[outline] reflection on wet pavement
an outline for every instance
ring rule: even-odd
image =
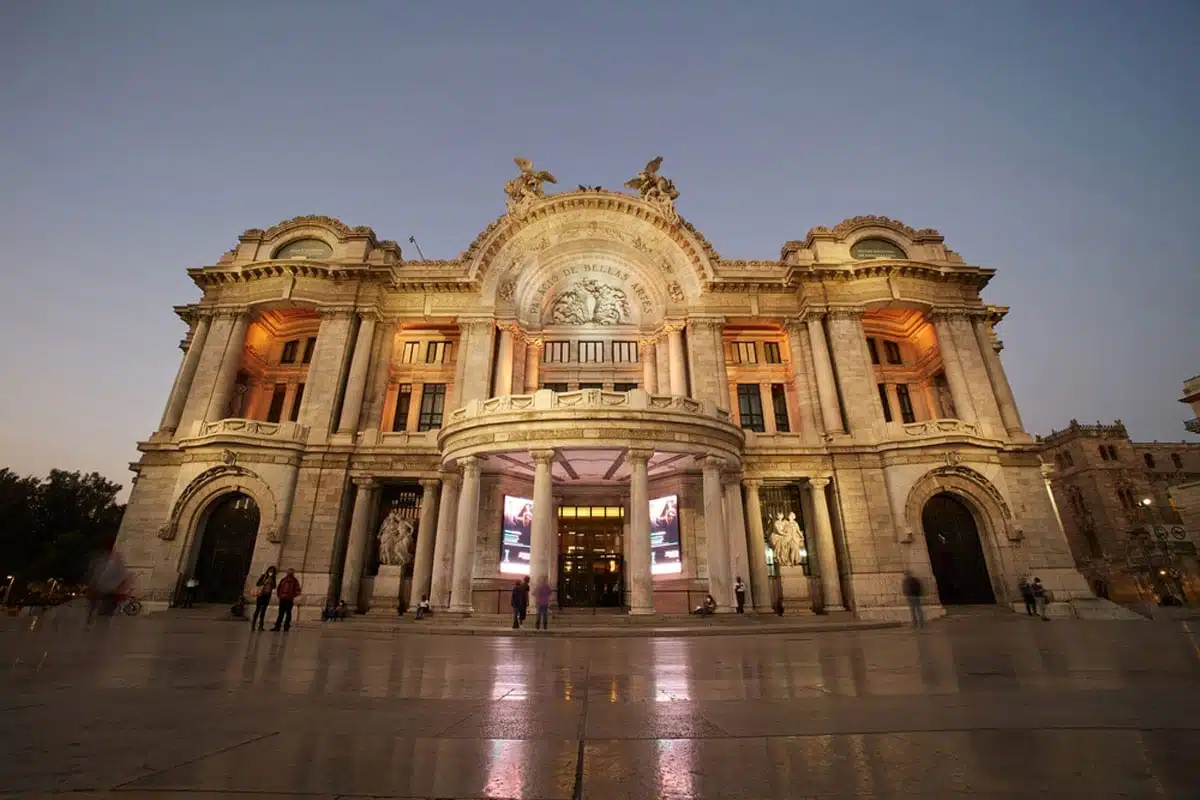
[[[1187,796],[1200,782],[1200,660],[1186,631],[1176,623],[1035,621],[984,619],[940,624],[919,635],[903,630],[751,637],[546,639],[373,635],[327,628],[253,634],[240,624],[158,617],[116,620],[112,629],[83,632],[70,619],[28,630],[28,621],[5,620],[0,632],[3,702],[0,730],[9,757],[0,762],[0,792],[39,794],[55,791],[118,792],[122,798],[270,793],[289,796],[616,798],[1011,795],[1045,792],[1074,796]]]

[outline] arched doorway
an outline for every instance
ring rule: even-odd
[[[930,498],[923,509],[922,520],[927,546],[940,600],[945,605],[995,603],[995,598],[978,530],[970,509],[955,495],[942,491]]]
[[[214,502],[207,516],[193,573],[200,583],[196,597],[199,602],[232,603],[239,597],[243,590],[251,562],[260,518],[258,506],[252,498],[239,492],[223,495]]]

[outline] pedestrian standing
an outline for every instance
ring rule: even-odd
[[[294,601],[301,593],[301,584],[295,576],[294,569],[288,569],[284,578],[280,580],[277,589],[277,594],[279,598],[279,608],[276,622],[272,630],[277,631],[290,631]]]
[[[1020,581],[1019,588],[1020,593],[1024,602],[1026,611],[1028,616],[1035,616],[1036,612],[1036,599],[1034,593],[1033,587],[1029,580],[1028,576],[1023,576]]]
[[[522,626],[526,620],[527,615],[527,611],[532,594],[532,590],[530,577],[526,576],[523,580],[522,585],[523,594],[521,611],[520,616],[520,622]]]
[[[271,597],[275,591],[277,582],[277,572],[275,566],[269,566],[256,582],[257,587],[254,612],[251,621],[253,630],[257,622],[258,631],[264,629],[266,615],[268,610]]]
[[[1034,578],[1032,589],[1035,600],[1036,607],[1039,614],[1044,621],[1049,621],[1048,612],[1048,595],[1039,578]]]
[[[734,587],[736,602],[736,614],[744,614],[744,610],[746,593],[746,586],[740,576],[736,576]]]
[[[534,597],[536,605],[536,610],[535,629],[539,629],[548,630],[548,616],[551,593],[551,588],[546,577],[542,577],[534,592]]]
[[[524,584],[518,580],[514,585],[511,591],[510,604],[513,612],[512,629],[519,629],[521,621],[523,604],[526,602]]]
[[[924,627],[924,618],[922,601],[923,589],[921,582],[910,570],[905,570],[902,588],[908,603],[913,626],[918,629]]]
[[[194,574],[185,581],[183,608],[193,608],[198,588],[200,584]]]

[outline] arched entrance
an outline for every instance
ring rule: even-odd
[[[240,491],[223,495],[214,501],[207,516],[194,569],[194,573],[200,584],[196,599],[201,602],[233,603],[242,593],[250,566],[260,519],[259,508],[252,498]]]
[[[941,492],[928,499],[922,513],[922,522],[932,568],[937,584],[940,601],[945,605],[995,603],[995,598],[979,534],[974,517],[962,500],[949,492]]]

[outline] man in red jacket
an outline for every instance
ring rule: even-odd
[[[295,598],[301,594],[301,585],[294,573],[294,569],[288,569],[286,576],[278,583],[277,594],[279,598],[279,606],[277,620],[272,630],[277,632],[281,629],[286,632],[290,629],[292,610]]]

